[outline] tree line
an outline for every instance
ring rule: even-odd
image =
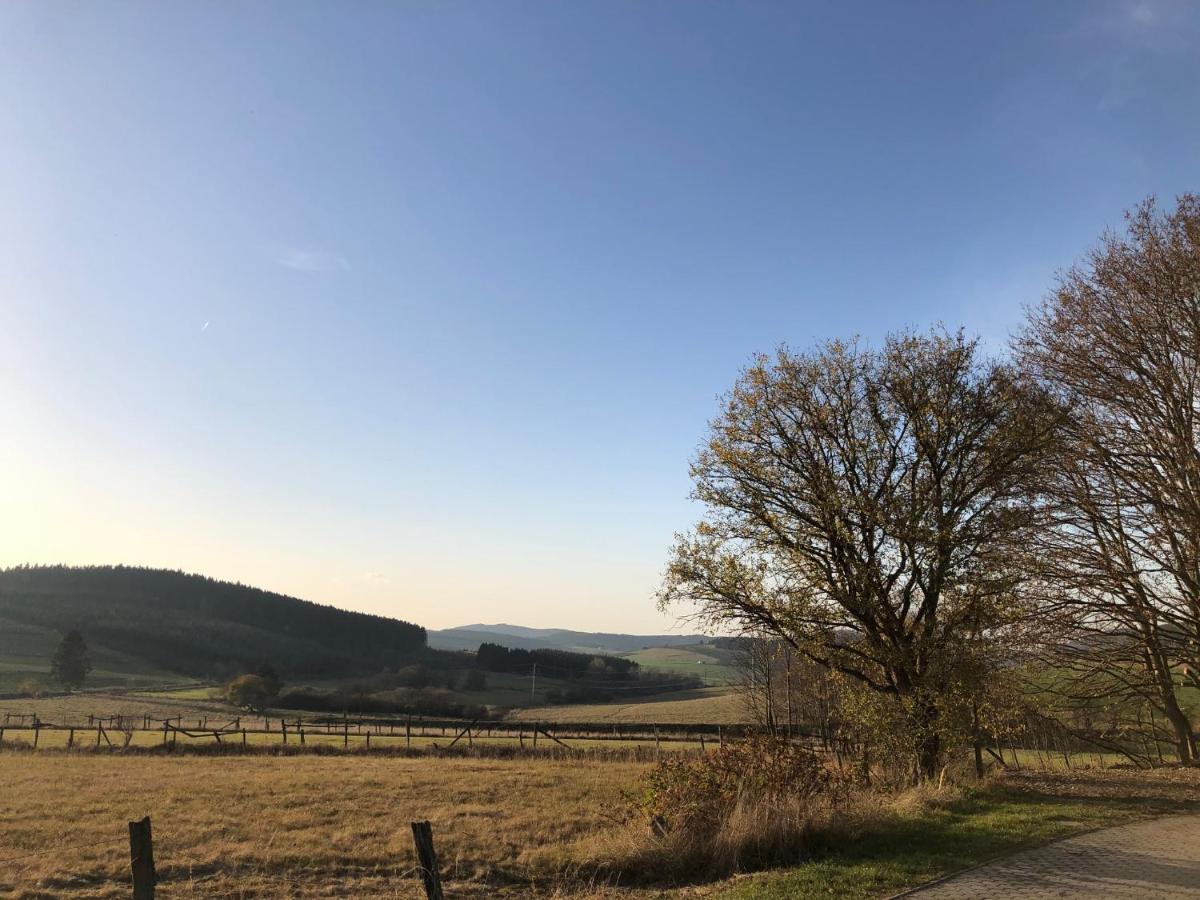
[[[691,469],[695,496],[707,510],[700,524],[676,540],[660,596],[662,606],[682,603],[709,627],[756,636],[804,665],[786,667],[862,749],[909,761],[916,778],[932,778],[951,753],[973,745],[975,752],[1039,717],[1080,736],[1131,753],[1167,741],[1179,762],[1196,762],[1195,710],[1187,692],[1200,686],[1200,196],[1184,195],[1166,212],[1150,199],[1128,214],[1123,233],[1109,233],[1032,308],[1007,354],[992,357],[960,330],[901,331],[874,348],[858,340],[832,340],[803,353],[784,348],[753,360],[728,394]]]
[[[551,649],[531,649],[509,648],[495,643],[483,642],[475,653],[475,665],[486,671],[531,675],[536,665],[544,676],[564,679],[583,678],[602,680],[637,678],[640,667],[636,661],[618,657]]]

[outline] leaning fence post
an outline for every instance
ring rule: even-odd
[[[140,822],[128,822],[130,841],[131,867],[133,882],[133,900],[154,900],[156,879],[153,855],[151,824],[150,816],[146,816]]]
[[[429,821],[411,823],[413,835],[419,866],[419,871],[428,900],[443,900],[443,894],[437,860],[437,856],[434,848],[431,825]]]

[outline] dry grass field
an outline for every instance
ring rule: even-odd
[[[557,890],[573,850],[610,825],[619,795],[646,767],[634,764],[542,761],[517,763],[485,760],[299,756],[170,757],[6,752],[0,760],[0,895],[22,898],[128,897],[127,821],[152,816],[161,897],[417,897],[410,821],[430,819],[453,896],[526,895]]]
[[[6,748],[0,762],[0,896],[19,898],[125,898],[129,890],[127,821],[152,816],[160,897],[419,898],[409,822],[427,818],[432,822],[451,898],[523,897],[643,900],[700,896],[749,900],[801,897],[877,899],[980,860],[1084,829],[1162,812],[1200,809],[1200,784],[1194,771],[1079,770],[1069,773],[1014,771],[981,786],[863,798],[859,811],[815,844],[811,861],[754,876],[683,886],[627,887],[588,875],[594,865],[624,848],[646,849],[647,831],[620,825],[621,796],[649,767],[643,764],[524,757],[516,760],[348,755],[291,756],[28,752]]]
[[[643,723],[671,724],[676,723],[741,724],[749,721],[743,700],[736,692],[726,687],[712,687],[697,690],[639,698],[635,701],[626,703],[622,702],[537,707],[511,711],[509,718],[521,721],[556,722],[615,722],[632,724]]]

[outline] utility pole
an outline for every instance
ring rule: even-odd
[[[531,683],[531,699],[536,699],[536,662],[532,664]]]

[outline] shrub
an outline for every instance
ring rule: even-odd
[[[346,689],[323,691],[310,688],[293,688],[283,691],[276,704],[282,709],[324,712],[367,714],[406,714],[466,719],[486,719],[489,715],[487,708],[479,704],[463,703],[445,691],[431,688],[415,689],[400,688],[395,690],[374,692],[363,690]]]
[[[272,685],[264,678],[255,674],[246,674],[234,679],[225,686],[225,697],[227,702],[234,706],[257,712],[261,712],[267,709],[275,698],[276,694],[272,689]]]
[[[732,872],[783,863],[795,863],[814,852],[816,842],[827,842],[842,823],[836,813],[850,800],[853,784],[848,777],[829,768],[817,754],[803,746],[772,738],[757,738],[730,744],[695,759],[664,758],[626,798],[631,822],[636,830],[627,846],[601,854],[600,867],[625,880],[654,880],[722,876]]]
[[[811,800],[816,797],[836,797],[844,794],[847,786],[845,779],[830,770],[816,753],[805,747],[777,739],[756,738],[726,745],[698,759],[666,758],[644,778],[639,791],[629,796],[634,809],[657,832],[684,830],[695,835],[709,834],[719,829],[739,804],[778,806],[788,802]]]

